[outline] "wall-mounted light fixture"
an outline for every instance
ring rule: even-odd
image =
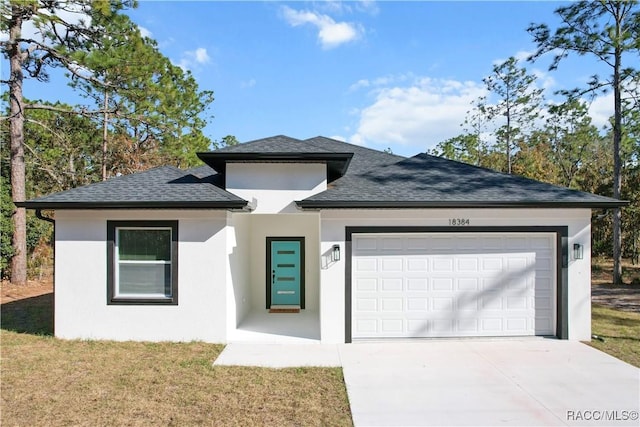
[[[578,260],[579,259],[583,259],[583,247],[582,245],[578,243],[574,243],[573,248],[573,255],[574,259]]]
[[[340,260],[340,246],[336,244],[337,245],[333,245],[331,255],[331,260],[334,262],[336,262]]]

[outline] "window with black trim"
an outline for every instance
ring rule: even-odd
[[[178,262],[178,221],[107,221],[107,259],[108,267],[107,278],[108,304],[178,304]]]

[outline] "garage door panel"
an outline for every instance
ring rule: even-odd
[[[407,278],[407,290],[410,291],[427,291],[428,289],[428,279],[424,278]]]
[[[403,298],[381,298],[381,312],[403,312]]]
[[[382,246],[381,244],[382,248],[383,249],[387,251],[392,250],[402,250],[403,248],[403,239],[401,238],[384,238],[381,240]]]
[[[407,300],[407,311],[410,312],[414,311],[415,312],[422,312],[428,310],[429,306],[429,298],[422,297],[408,297]]]
[[[433,291],[448,291],[453,290],[454,282],[453,278],[447,277],[441,278],[443,277],[437,277],[432,279],[432,287]]]
[[[512,236],[501,234],[447,237],[441,234],[412,234],[381,237],[377,236],[355,237],[353,259],[352,338],[407,337],[490,336],[552,334],[555,321],[554,239],[552,234]]]
[[[395,277],[393,278],[383,278],[380,280],[381,284],[380,290],[384,292],[391,291],[403,291],[403,277]]]
[[[424,258],[417,258],[411,257],[407,258],[407,262],[406,267],[407,272],[425,272],[429,271],[429,260]]]
[[[457,279],[457,284],[456,288],[460,291],[476,291],[480,289],[479,278],[475,277],[469,278],[463,278]]]
[[[436,256],[432,261],[433,268],[432,269],[434,273],[441,272],[454,272],[454,259],[451,257],[446,257]]]

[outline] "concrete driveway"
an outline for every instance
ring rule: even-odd
[[[355,426],[413,426],[422,425],[445,426],[496,426],[613,425],[639,425],[638,412],[640,405],[640,370],[581,343],[553,339],[534,338],[530,339],[460,340],[438,340],[358,343],[338,346]]]

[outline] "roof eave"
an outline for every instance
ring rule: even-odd
[[[243,199],[238,201],[189,201],[185,202],[177,201],[151,201],[143,202],[139,201],[99,202],[61,202],[31,201],[19,202],[13,203],[17,206],[32,209],[60,210],[95,209],[245,209],[249,203]]]
[[[197,155],[203,162],[220,174],[226,174],[226,164],[232,162],[275,162],[306,163],[319,162],[326,163],[329,169],[330,181],[345,175],[354,153],[340,152],[271,152],[265,153],[259,152],[255,153],[251,152],[198,152]]]
[[[408,208],[412,209],[421,208],[431,208],[435,209],[446,208],[575,208],[599,208],[606,209],[622,207],[628,205],[629,201],[593,201],[575,202],[541,201],[516,201],[512,202],[498,201],[458,201],[444,202],[440,201],[436,202],[420,201],[324,201],[303,200],[295,202],[300,209],[399,209]]]

